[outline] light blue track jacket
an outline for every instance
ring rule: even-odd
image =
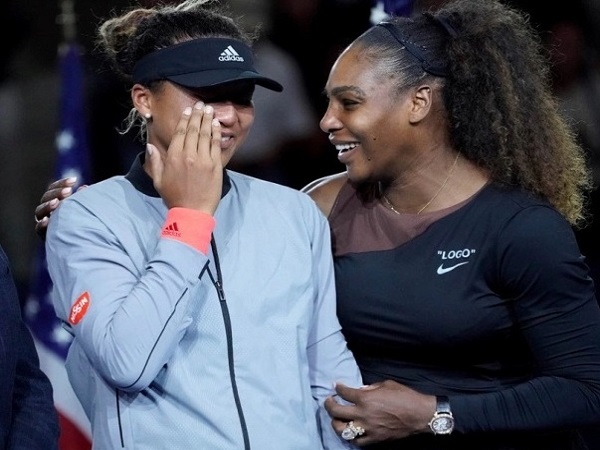
[[[251,450],[307,450],[352,448],[335,434],[322,404],[337,381],[356,387],[361,385],[359,370],[343,338],[336,315],[334,281],[329,229],[325,218],[307,195],[286,187],[226,171],[223,196],[215,214],[216,262],[214,248],[207,256],[182,242],[159,237],[168,211],[137,159],[127,176],[118,176],[90,186],[66,199],[52,215],[46,241],[48,267],[54,285],[53,298],[57,314],[66,324],[73,304],[86,292],[89,304],[81,322],[68,327],[74,336],[67,361],[69,378],[92,423],[94,450],[134,449]],[[221,271],[224,297],[220,299],[215,285]]]

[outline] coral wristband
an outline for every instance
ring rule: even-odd
[[[165,222],[161,232],[161,237],[180,241],[195,248],[205,254],[207,254],[211,238],[216,222],[213,216],[206,213],[195,210],[180,207],[170,208],[167,214]]]

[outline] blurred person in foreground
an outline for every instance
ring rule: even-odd
[[[31,333],[22,319],[20,304],[9,261],[4,251],[0,246],[0,383],[2,387],[0,391],[0,450],[53,450],[58,448],[59,427],[58,416],[54,406],[52,385],[40,367],[38,356]]]

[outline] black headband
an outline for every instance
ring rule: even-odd
[[[250,47],[241,41],[227,38],[201,38],[184,42],[152,52],[139,60],[134,68],[132,77],[134,83],[146,84],[153,81],[166,79],[188,88],[197,88],[214,86],[229,82],[241,80],[252,80],[258,85],[274,91],[282,91],[283,86],[274,80],[259,74],[254,67],[252,51]]]
[[[424,53],[420,50],[418,46],[403,36],[398,28],[390,22],[386,21],[382,21],[376,25],[387,29],[392,36],[413,56],[421,63],[421,66],[424,71],[433,75],[441,77],[449,77],[449,72],[447,66],[437,66],[428,61]]]
[[[440,16],[436,16],[429,12],[423,13],[423,17],[424,16],[443,28],[446,33],[452,38],[456,38],[458,35],[456,28],[446,19]]]

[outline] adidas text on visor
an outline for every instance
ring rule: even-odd
[[[256,84],[271,90],[279,92],[283,90],[283,86],[274,80],[259,74],[254,67],[252,49],[241,41],[225,38],[200,38],[176,44],[153,52],[140,59],[133,70],[133,83],[146,84],[153,81],[166,79],[187,88],[195,88],[208,87],[239,80],[253,80]]]

